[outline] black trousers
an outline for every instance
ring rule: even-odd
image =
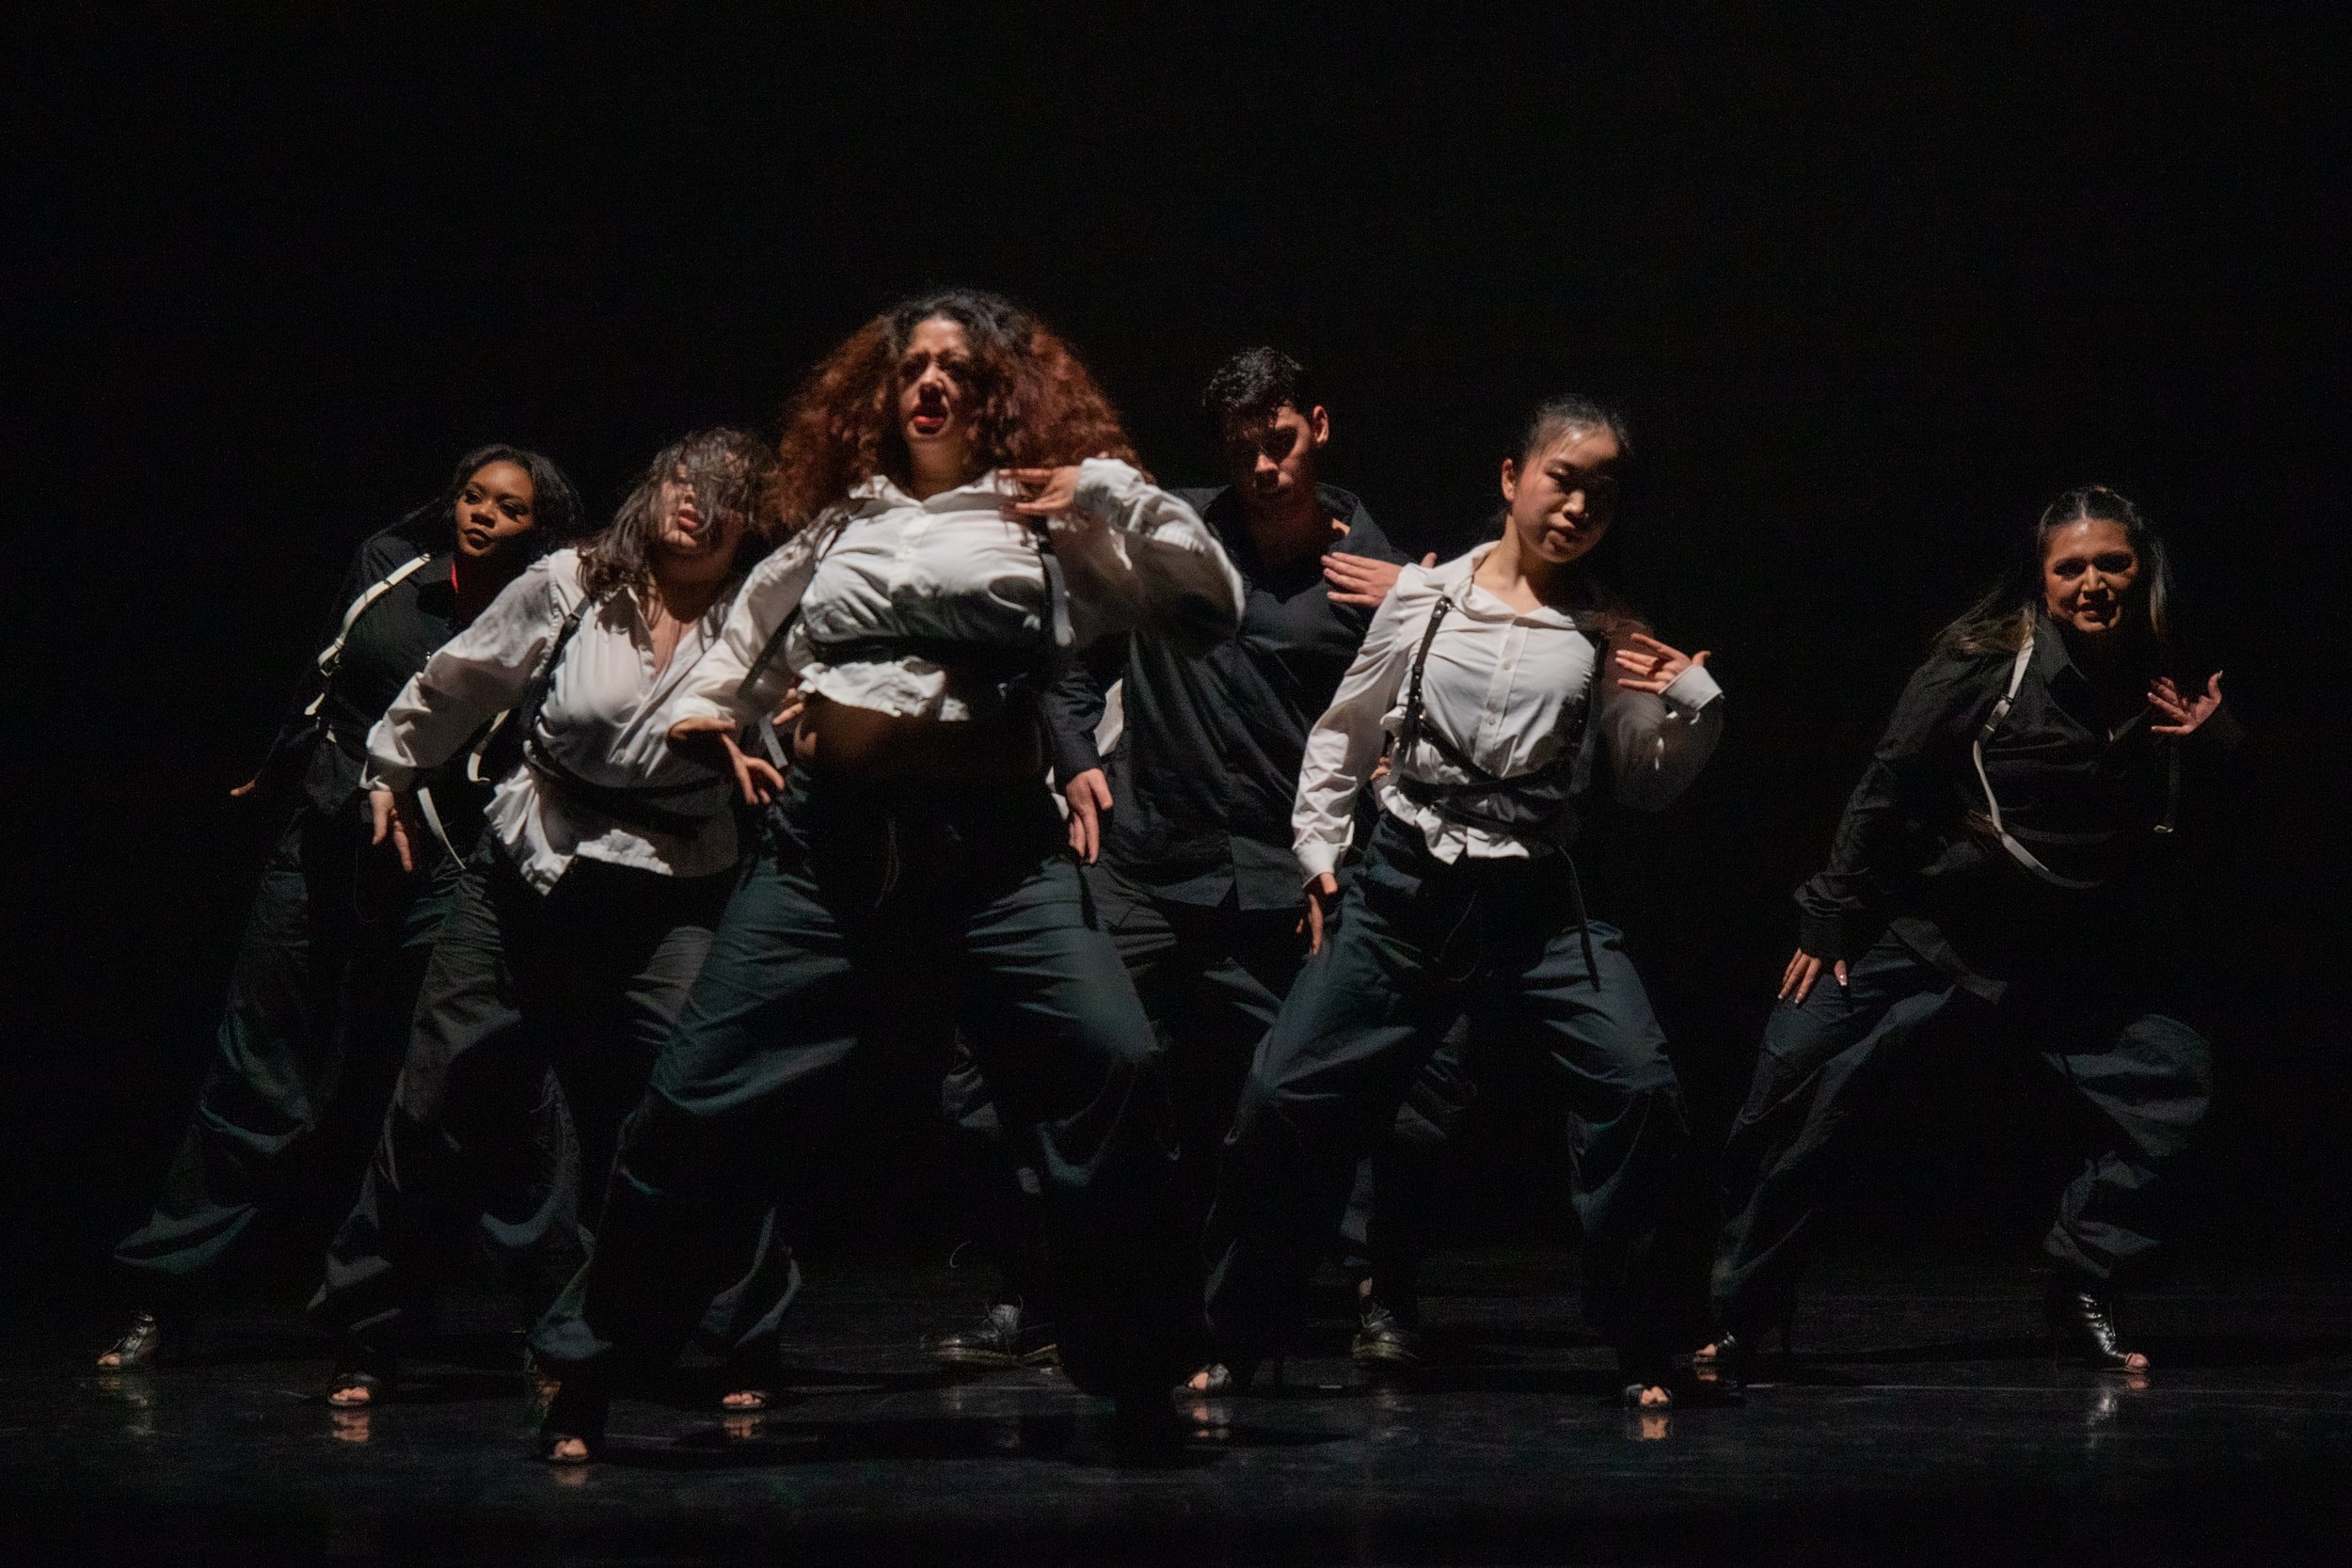
[[[1161,898],[1105,863],[1089,876],[1104,927],[1110,934],[1165,1052],[1163,1063],[1177,1119],[1180,1190],[1187,1213],[1204,1215],[1214,1192],[1216,1167],[1248,1068],[1305,958],[1305,939],[1298,933],[1299,911],[1243,911],[1232,895],[1220,906],[1194,906]]]
[[[1188,1230],[1198,1230],[1214,1198],[1216,1170],[1248,1068],[1307,957],[1298,911],[1242,911],[1233,897],[1213,907],[1165,899],[1105,863],[1086,875],[1101,925],[1110,933],[1151,1022],[1176,1117],[1179,1199]],[[1343,1264],[1404,1303],[1412,1297],[1413,1275],[1430,1228],[1425,1201],[1442,1148],[1474,1093],[1462,1063],[1462,1028],[1449,1034],[1399,1112],[1396,1138],[1361,1162],[1341,1227]],[[943,1109],[968,1153],[967,1218],[982,1249],[998,1264],[1003,1297],[1018,1302],[1036,1296],[1040,1248],[1036,1206],[1041,1189],[1032,1149],[1009,1134],[993,1109],[991,1086],[967,1044],[960,1040],[943,1088]]]
[[[437,845],[424,845],[425,867],[404,875],[388,850],[369,846],[364,795],[346,795],[331,809],[305,800],[271,849],[239,943],[211,1065],[149,1220],[119,1243],[115,1257],[143,1302],[158,1306],[183,1305],[198,1283],[268,1212],[318,1203],[325,1220],[343,1208],[398,1069],[405,1025],[429,953],[454,893],[459,868]],[[561,1103],[545,1107],[534,1128],[543,1139],[561,1135]]]
[[[1353,1279],[1369,1282],[1383,1303],[1412,1319],[1417,1307],[1417,1268],[1442,1230],[1434,1200],[1442,1180],[1445,1162],[1479,1093],[1470,1067],[1470,1021],[1460,1018],[1448,1029],[1400,1105],[1391,1134],[1359,1164],[1340,1227],[1341,1266]]]
[[[1228,1146],[1210,1223],[1209,1325],[1222,1346],[1244,1357],[1279,1352],[1298,1320],[1311,1266],[1345,1206],[1357,1161],[1391,1132],[1401,1104],[1447,1028],[1465,1012],[1482,1040],[1539,1040],[1562,1076],[1572,1119],[1573,1202],[1584,1232],[1587,1314],[1623,1350],[1648,1356],[1662,1327],[1650,1256],[1685,1130],[1681,1098],[1655,1014],[1614,928],[1580,923],[1569,870],[1555,860],[1442,863],[1428,853],[1414,831],[1384,816],[1322,952],[1308,962],[1252,1065]]]
[[[466,868],[423,980],[403,1070],[358,1202],[335,1237],[310,1316],[328,1330],[387,1347],[417,1337],[426,1325],[436,1284],[461,1253],[466,1231],[476,1227],[498,1235],[534,1318],[585,1259],[580,1174],[609,1172],[619,1123],[636,1102],[706,957],[732,877],[680,879],[579,858],[547,895],[527,884],[502,848],[488,843]],[[746,1357],[770,1349],[795,1282],[788,1255],[771,1243],[706,1315],[700,1347],[707,1358]],[[546,1095],[551,1066],[580,1132],[579,1154],[557,1164],[546,1160],[532,1134],[535,1103]]]
[[[2210,1105],[2211,1051],[2198,1033],[2175,1019],[2140,1009],[2098,965],[2014,985],[1997,1006],[1981,1002],[1888,932],[1851,967],[1846,987],[1825,972],[1803,1004],[1778,1003],[1768,1023],[1748,1098],[1734,1125],[1724,1163],[1724,1226],[1717,1249],[1713,1291],[1724,1324],[1753,1330],[1783,1320],[1791,1303],[1819,1211],[1831,1192],[1852,1131],[1918,1082],[1918,1069],[1976,1035],[2006,1041],[2054,1069],[2092,1114],[2103,1133],[2062,1195],[2043,1248],[2061,1266],[2090,1279],[2110,1280],[2154,1251],[2163,1169],[2190,1145]]]
[[[1062,1316],[1063,1364],[1080,1386],[1099,1391],[1164,1386],[1181,1360],[1184,1279],[1169,1200],[1173,1174],[1166,1099],[1152,1065],[1148,1023],[1108,937],[1089,922],[1086,896],[1041,782],[883,789],[795,777],[721,921],[709,959],[622,1141],[595,1255],[533,1334],[539,1355],[568,1376],[607,1383],[643,1374],[674,1346],[707,1289],[713,1254],[744,1229],[749,1205],[774,1182],[773,1140],[856,1045],[877,1005],[903,988],[925,988],[946,999],[995,1090],[997,1111],[1039,1148],[1046,1263]]]

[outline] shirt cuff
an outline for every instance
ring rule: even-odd
[[[738,711],[713,699],[692,695],[681,695],[673,699],[664,716],[671,728],[682,721],[709,719],[722,721],[731,725],[740,726],[747,721]]]
[[[1319,839],[1301,841],[1295,846],[1295,854],[1302,870],[1302,884],[1311,882],[1324,874],[1335,874],[1342,847]]]
[[[1057,785],[1066,790],[1069,782],[1083,772],[1098,770],[1104,767],[1103,760],[1090,736],[1066,732],[1057,725],[1048,725],[1049,748]]]
[[[1124,522],[1127,509],[1127,493],[1141,478],[1132,466],[1117,459],[1090,458],[1081,462],[1073,502],[1073,509],[1092,520],[1116,527]]]
[[[1721,688],[1703,665],[1692,664],[1666,687],[1661,695],[1670,711],[1679,718],[1690,720],[1723,695]]]
[[[1839,961],[1847,958],[1848,943],[1845,921],[1838,915],[1809,912],[1801,913],[1799,946],[1806,954],[1828,962]]]
[[[2186,739],[2207,748],[2225,751],[2235,750],[2244,742],[2245,731],[2225,701]]]
[[[385,763],[372,756],[361,771],[360,786],[363,791],[384,790],[398,793],[404,793],[412,789],[420,770],[411,767]]]

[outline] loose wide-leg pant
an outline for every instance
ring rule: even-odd
[[[534,1318],[585,1259],[580,1174],[609,1172],[619,1123],[637,1101],[703,962],[732,877],[677,879],[580,858],[547,895],[526,883],[501,847],[490,844],[467,867],[423,981],[405,1065],[359,1197],[335,1239],[310,1316],[325,1328],[377,1345],[394,1345],[421,1332],[437,1283],[455,1259],[469,1226],[496,1232],[520,1263],[518,1286]],[[770,1347],[795,1281],[788,1254],[770,1240],[746,1276],[706,1315],[706,1355],[752,1354]],[[532,1145],[532,1109],[552,1068],[571,1109],[581,1153],[552,1179]]]
[[[1540,1039],[1562,1075],[1572,1117],[1573,1203],[1584,1232],[1587,1310],[1596,1326],[1629,1354],[1650,1355],[1660,1322],[1648,1260],[1685,1129],[1680,1092],[1647,996],[1613,927],[1581,924],[1569,870],[1556,860],[1438,863],[1410,830],[1384,816],[1322,952],[1308,962],[1252,1066],[1228,1145],[1210,1226],[1209,1325],[1222,1346],[1241,1357],[1278,1353],[1296,1324],[1312,1266],[1344,1209],[1357,1160],[1389,1132],[1413,1081],[1459,1014],[1482,1038]]]
[[[2063,1267],[2090,1279],[2109,1280],[2153,1252],[2162,1169],[2192,1143],[2211,1101],[2213,1063],[2207,1043],[2185,1022],[2115,1000],[2107,976],[2092,974],[2013,986],[1996,1007],[1964,990],[1889,932],[1851,966],[1843,987],[1826,971],[1802,1004],[1779,1003],[1768,1022],[1749,1097],[1733,1128],[1724,1161],[1724,1226],[1717,1249],[1713,1291],[1719,1314],[1728,1326],[1755,1329],[1785,1319],[1821,1206],[1828,1197],[1851,1132],[1917,1080],[1922,1056],[1975,1032],[1997,1031],[2028,1050],[2062,1078],[2105,1132],[2062,1196],[2043,1249]]]
[[[994,1090],[999,1115],[1032,1137],[1039,1151],[1046,1265],[1060,1306],[1063,1364],[1080,1386],[1102,1392],[1167,1386],[1182,1356],[1182,1250],[1170,1211],[1171,1164],[1165,1096],[1152,1067],[1148,1023],[1109,939],[1089,922],[1083,891],[1044,785],[1028,783],[884,789],[796,778],[721,922],[708,961],[622,1141],[595,1254],[533,1335],[539,1355],[567,1376],[605,1384],[644,1374],[674,1347],[707,1291],[714,1256],[743,1229],[748,1201],[773,1180],[772,1140],[856,1044],[876,996],[900,987],[930,987],[946,998]]]
[[[1178,1184],[1186,1213],[1203,1216],[1213,1196],[1216,1169],[1240,1088],[1258,1044],[1271,1026],[1306,955],[1296,911],[1243,911],[1231,895],[1222,907],[1189,906],[1160,898],[1105,864],[1089,875],[1103,927],[1110,934],[1163,1048],[1163,1069],[1175,1112],[1179,1146]]]
[[[1470,1046],[1468,1020],[1457,1020],[1414,1081],[1397,1115],[1391,1135],[1358,1165],[1340,1228],[1341,1265],[1353,1278],[1369,1281],[1376,1297],[1411,1320],[1416,1313],[1418,1266],[1441,1230],[1434,1199],[1442,1177],[1442,1163],[1479,1093],[1468,1061]]]
[[[368,845],[360,795],[332,812],[305,802],[269,854],[238,948],[213,1060],[150,1219],[118,1246],[117,1260],[147,1304],[174,1306],[266,1212],[320,1200],[326,1220],[344,1205],[398,1068],[408,1016],[436,936],[451,903],[460,868],[435,846],[422,846],[428,863],[412,876],[403,874],[388,850]],[[536,1127],[543,1140],[561,1132],[562,1106],[548,1105]]]
[[[1111,936],[1152,1022],[1174,1111],[1178,1140],[1177,1197],[1188,1231],[1200,1228],[1214,1197],[1216,1172],[1248,1069],[1305,961],[1306,946],[1295,911],[1241,911],[1231,897],[1221,906],[1186,905],[1160,898],[1110,866],[1086,876],[1101,925]],[[1438,1158],[1473,1093],[1460,1058],[1464,1030],[1455,1029],[1418,1079],[1396,1121],[1396,1136],[1360,1163],[1339,1237],[1348,1268],[1384,1283],[1398,1305],[1408,1305],[1429,1227],[1424,1200]],[[993,1111],[987,1076],[961,1042],[943,1087],[943,1108],[978,1166],[969,1217],[984,1248],[998,1263],[1007,1293],[1019,1297],[1035,1292],[1039,1184],[1033,1152],[1007,1135]]]

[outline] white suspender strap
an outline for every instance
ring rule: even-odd
[[[415,796],[426,823],[435,837],[448,853],[453,863],[462,863],[462,858],[458,854],[437,810],[430,788],[421,786],[415,791]]]
[[[409,560],[358,595],[347,610],[333,640],[317,657],[316,663],[322,677],[332,678],[352,628],[375,601],[426,564],[432,557],[429,550]],[[323,690],[304,710],[305,717],[314,716],[323,705],[326,694]]]
[[[2006,830],[2000,808],[1984,764],[1984,746],[2011,710],[2037,644],[2031,626],[2016,655],[2007,689],[1980,728],[1972,746],[1972,760],[1985,798],[1989,823],[2004,849],[2023,867],[2052,885],[2077,890],[2096,888],[2098,882],[2069,879],[2052,871]]]
[[[480,739],[468,755],[465,769],[466,780],[476,784],[497,783],[498,781],[484,778],[483,763],[495,736],[511,717],[512,709],[501,711],[493,718],[484,731]]]

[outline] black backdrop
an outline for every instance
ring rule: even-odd
[[[1248,341],[1275,341],[1318,367],[1338,420],[1334,468],[1412,548],[1458,549],[1481,524],[1511,432],[1536,395],[1568,387],[1620,400],[1634,416],[1639,475],[1616,545],[1620,576],[1674,641],[1710,647],[1735,706],[1720,760],[1667,819],[1611,826],[1593,856],[1658,992],[1704,1124],[1729,1117],[1791,928],[1788,905],[1909,663],[2051,491],[2094,479],[2132,493],[2179,541],[2197,647],[2261,736],[2244,783],[2200,816],[2200,845],[2217,868],[2201,977],[2226,1085],[2194,1235],[2219,1257],[2328,1264],[2346,1239],[2344,992],[2328,897],[2343,869],[2341,723],[2327,632],[2339,600],[2343,293],[2324,231],[2347,145],[2328,108],[2341,66],[2325,24],[2159,24],[2136,8],[2069,23],[1975,7],[1954,21],[1707,21],[1545,6],[1516,19],[1367,24],[1327,13],[1156,23],[890,9],[821,25],[735,16],[622,27],[546,10],[420,7],[326,20],[285,8],[202,21],[159,7],[9,23],[15,516],[8,578],[6,1195],[10,1288],[86,1281],[144,1199],[187,1103],[263,832],[221,794],[250,768],[356,541],[436,487],[454,451],[494,437],[549,450],[601,509],[657,445],[702,422],[766,420],[811,357],[898,294],[963,280],[1024,298],[1081,345],[1164,478],[1208,476],[1191,400],[1208,368]],[[1954,1086],[1859,1174],[1863,1227],[2025,1245],[2051,1190],[2042,1102],[2000,1077]],[[1541,1229],[1557,1208],[1502,1179],[1480,1187],[1485,1224]],[[884,1208],[864,1172],[822,1195],[836,1218]]]

